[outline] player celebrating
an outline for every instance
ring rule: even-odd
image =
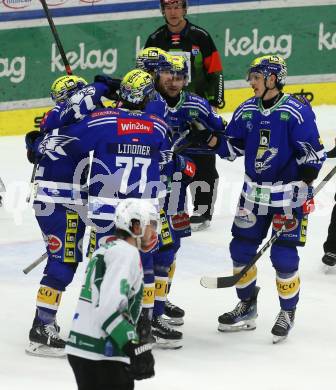
[[[272,224],[274,234],[285,223],[286,229],[272,245],[270,257],[276,272],[276,282],[281,309],[272,328],[273,342],[276,343],[286,338],[294,323],[296,307],[299,299],[300,281],[298,272],[299,258],[297,247],[305,245],[308,215],[313,210],[313,191],[312,182],[317,177],[325,157],[324,149],[315,122],[315,116],[309,104],[281,91],[286,82],[287,68],[285,61],[279,56],[268,55],[254,59],[248,72],[248,80],[254,91],[255,97],[248,100],[239,106],[225,132],[225,137],[217,136],[200,126],[194,133],[195,137],[215,149],[221,157],[233,159],[237,156],[245,154],[245,179],[232,229],[233,238],[230,244],[230,251],[233,262],[234,272],[239,272],[256,254],[258,248]],[[223,331],[255,329],[255,319],[257,315],[257,296],[260,288],[256,286],[257,269],[254,265],[236,285],[239,302],[235,309],[220,316],[218,330]]]
[[[51,88],[51,95],[56,104],[55,108],[48,113],[41,124],[41,131],[32,131],[26,135],[27,155],[31,163],[38,163],[35,179],[35,186],[34,209],[36,218],[46,243],[48,259],[37,295],[35,316],[29,335],[30,342],[25,352],[34,355],[58,357],[64,355],[65,342],[59,337],[59,328],[56,322],[56,317],[63,293],[71,282],[79,262],[83,260],[82,245],[86,225],[74,207],[86,209],[88,195],[85,173],[74,181],[74,173],[78,164],[82,161],[88,163],[88,152],[77,156],[66,156],[61,159],[54,158],[52,152],[48,157],[37,161],[33,146],[36,140],[50,133],[58,142],[54,147],[61,147],[66,142],[66,138],[58,138],[58,129],[54,130],[55,120],[55,113],[58,113],[63,102],[78,92],[87,84],[85,80],[77,76],[71,76],[63,76],[55,80]],[[85,210],[82,215],[86,214]]]
[[[132,199],[127,199],[120,202],[116,208],[115,215],[115,240],[99,248],[93,255],[88,264],[83,285],[75,313],[66,350],[69,362],[74,372],[78,386],[78,390],[109,389],[129,390],[134,388],[134,379],[139,380],[148,378],[154,375],[154,359],[151,353],[151,344],[140,343],[136,330],[136,325],[140,314],[143,291],[143,272],[138,250],[147,248],[160,229],[159,215],[153,205],[148,200]]]

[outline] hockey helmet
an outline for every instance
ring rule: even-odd
[[[59,103],[64,101],[76,92],[81,89],[88,84],[86,80],[80,77],[73,75],[65,75],[67,76],[62,76],[56,79],[51,86],[51,97],[54,102]]]
[[[136,67],[143,70],[147,72],[155,72],[161,70],[170,69],[170,61],[169,63],[170,56],[167,52],[159,48],[155,47],[149,47],[140,51],[136,59]]]
[[[119,94],[122,100],[131,103],[135,105],[139,105],[144,102],[147,97],[150,101],[155,93],[154,82],[152,76],[148,73],[140,69],[134,69],[125,75],[121,82]]]
[[[158,241],[158,235],[161,231],[161,223],[159,214],[153,204],[149,200],[133,198],[128,198],[120,202],[116,208],[115,213],[115,224],[116,228],[128,233],[130,235],[135,238],[138,249],[144,252],[148,252],[156,246]],[[150,237],[147,237],[145,241],[143,237],[144,236],[147,225],[151,225],[153,229]],[[133,230],[135,224],[138,224],[140,230],[140,234],[135,234]]]
[[[287,73],[287,67],[286,63],[283,58],[277,55],[264,55],[266,56],[259,57],[253,60],[249,68],[247,80],[249,80],[250,73],[254,72],[258,73],[262,73],[266,81],[270,75],[274,74],[276,77],[276,86],[280,91],[286,83]]]
[[[170,56],[170,60],[171,68],[170,70],[173,75],[181,76],[185,79],[185,83],[187,83],[188,77],[188,64],[186,58],[182,55],[173,55],[175,56]]]

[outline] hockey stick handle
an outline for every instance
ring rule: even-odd
[[[26,202],[29,203],[30,203],[32,196],[32,195],[34,188],[34,183],[37,169],[38,165],[37,161],[36,163],[35,161],[34,165],[30,181],[30,189],[28,194],[26,198]]]
[[[60,54],[65,67],[66,72],[68,75],[72,75],[72,71],[69,63],[65,54],[65,52],[62,45],[60,40],[55,26],[47,5],[46,0],[40,0],[45,13],[51,30],[58,48]]]
[[[46,252],[43,254],[28,266],[27,267],[23,269],[23,273],[26,274],[27,274],[37,266],[45,260],[48,256],[47,252]]]
[[[244,275],[259,259],[270,246],[278,239],[281,234],[286,228],[286,224],[283,224],[282,226],[265,244],[257,253],[253,258],[242,270],[235,274],[231,276],[215,277],[205,277],[201,278],[201,286],[208,288],[222,288],[231,287],[235,285]],[[335,175],[336,171],[336,165],[324,178],[317,186],[314,191],[314,196],[316,196],[324,187],[331,178]]]

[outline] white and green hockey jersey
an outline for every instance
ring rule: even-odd
[[[143,289],[143,272],[139,253],[137,249],[123,240],[119,239],[101,247],[95,252],[87,267],[85,277],[73,321],[66,348],[66,353],[92,360],[116,360],[129,363],[129,359],[121,350],[129,340],[137,339],[136,324],[140,314]]]

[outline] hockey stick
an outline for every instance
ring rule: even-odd
[[[68,75],[72,75],[72,71],[61,42],[54,23],[52,18],[45,0],[40,0],[46,16],[51,30],[60,54],[65,67],[66,72]],[[33,170],[30,182],[30,190],[26,198],[26,203],[30,203],[32,193],[33,193],[36,172],[37,170],[38,163],[37,160],[34,164]]]
[[[49,25],[53,35],[60,54],[65,67],[66,72],[68,75],[72,75],[72,71],[69,63],[66,56],[62,45],[60,40],[55,26],[52,18],[49,11],[48,7],[46,3],[46,0],[40,0],[47,18]]]
[[[265,244],[257,253],[253,258],[251,262],[245,266],[242,270],[235,274],[231,276],[215,277],[205,276],[201,278],[200,283],[203,287],[208,288],[216,289],[217,288],[225,288],[234,286],[246,273],[259,259],[264,253],[279,237],[286,229],[286,224],[283,224],[280,230],[277,231]],[[314,191],[314,196],[316,196],[331,178],[335,175],[336,171],[336,165],[325,177],[319,184]]]
[[[46,252],[43,254],[28,266],[27,267],[23,269],[23,273],[26,274],[27,274],[38,265],[44,261],[48,256],[47,252]]]

